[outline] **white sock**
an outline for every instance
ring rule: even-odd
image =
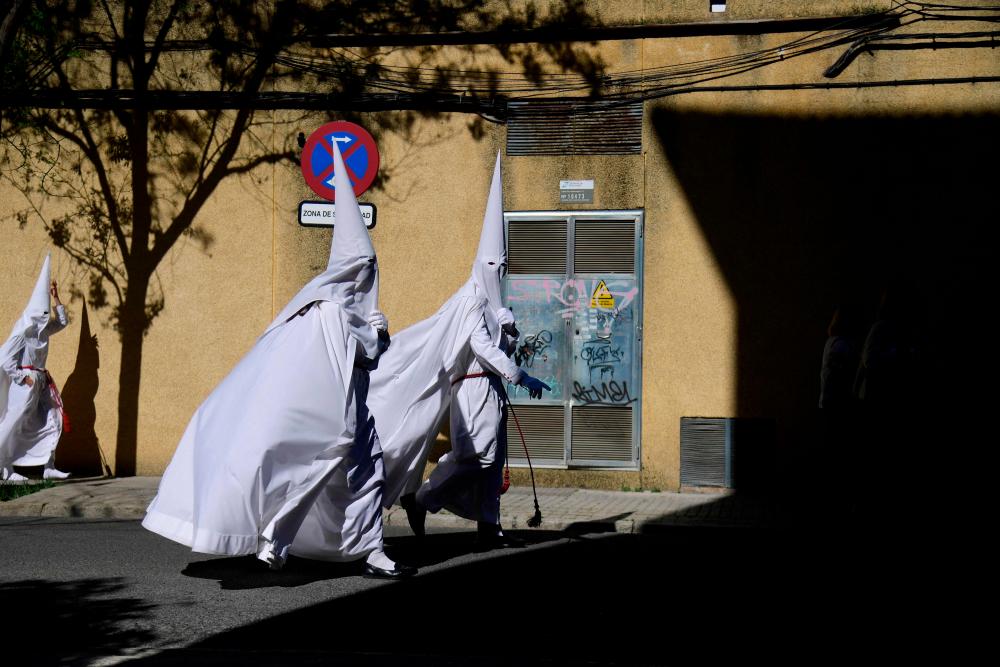
[[[367,564],[389,571],[395,570],[396,566],[396,563],[387,557],[383,550],[379,549],[370,553],[367,559]]]

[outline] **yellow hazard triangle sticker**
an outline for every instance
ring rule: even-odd
[[[590,303],[590,308],[614,309],[615,305],[614,298],[607,286],[604,280],[600,280],[592,295]]]

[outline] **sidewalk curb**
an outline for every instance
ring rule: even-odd
[[[773,526],[779,517],[773,504],[727,495],[676,494],[672,493],[645,494],[565,488],[538,489],[543,517],[542,524],[536,529],[527,525],[534,513],[534,503],[530,488],[513,487],[501,508],[501,525],[508,530],[547,530],[582,534],[591,533],[641,534],[673,527],[762,528]],[[20,498],[0,503],[0,517],[54,517],[117,520],[141,520],[159,485],[159,477],[135,477],[131,478],[71,480]],[[444,511],[426,516],[427,527],[472,531],[476,529],[476,523]],[[408,527],[405,511],[397,505],[383,511],[384,526]]]

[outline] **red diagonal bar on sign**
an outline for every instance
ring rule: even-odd
[[[329,166],[320,174],[317,177],[320,183],[325,183],[328,176],[334,172],[334,166],[331,162],[331,165]]]
[[[332,150],[332,141],[329,150],[326,144],[321,141],[318,143],[318,147],[326,152],[331,159],[330,165],[322,172],[318,175],[316,177],[320,183],[325,183],[327,178],[334,170],[334,166],[335,162]]]
[[[349,156],[359,148],[361,141],[356,139],[348,149],[340,154],[345,163],[345,167],[353,178],[352,183],[361,181],[361,177],[348,165],[346,161]],[[328,177],[334,170],[334,163],[332,163],[320,174],[316,178],[323,184]],[[332,141],[328,151],[326,144],[320,142],[319,147],[328,152],[328,154],[333,160],[332,147]]]
[[[344,152],[341,154],[346,168],[350,177],[352,177],[352,188],[355,182],[360,182],[362,178],[353,169],[347,162],[348,157],[358,150],[362,142],[357,138],[352,145]]]

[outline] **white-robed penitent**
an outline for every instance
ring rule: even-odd
[[[63,329],[68,323],[66,311],[61,304],[56,307],[56,318],[50,317],[51,259],[46,256],[29,302],[0,351],[0,472],[0,479],[20,479],[11,466],[44,466],[51,470],[55,451],[64,428],[64,412],[59,395],[46,368],[49,337]]]
[[[504,231],[500,163],[498,153],[472,276],[434,315],[394,335],[392,345],[373,372],[369,406],[378,424],[386,468],[384,503],[388,507],[401,496],[416,491],[419,503],[432,512],[444,507],[465,518],[493,524],[498,522],[499,496],[506,446],[504,381],[516,383],[531,379],[505,354],[512,342],[506,339],[497,316],[502,309],[500,281],[506,269],[506,247]],[[449,406],[452,449],[440,459],[429,480],[420,484],[427,456]]]
[[[368,315],[377,310],[378,273],[375,255],[338,149],[334,143],[337,219],[328,267],[293,298],[247,354],[194,413],[142,524],[148,529],[206,554],[254,554],[273,565],[281,565],[288,553],[323,560],[353,560],[382,549],[381,497],[383,472],[379,442],[364,400],[368,389],[368,364],[379,356],[381,343]]]

